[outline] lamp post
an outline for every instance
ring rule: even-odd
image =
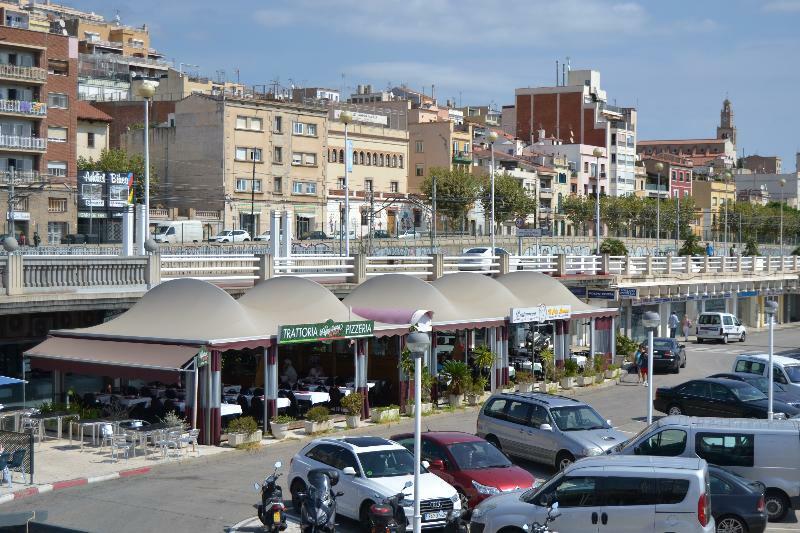
[[[783,245],[783,206],[784,198],[783,189],[786,183],[786,179],[782,178],[778,181],[781,188],[780,205],[780,228],[779,232],[780,248],[780,254],[782,258],[784,254]]]
[[[414,463],[413,508],[413,533],[421,533],[420,488],[421,444],[421,391],[422,369],[422,359],[426,349],[430,348],[430,335],[416,330],[407,336],[406,345],[414,359]]]
[[[731,176],[730,170],[726,170],[723,174],[725,186],[724,205],[724,255],[728,255],[728,183]]]
[[[595,171],[596,182],[595,195],[596,199],[595,206],[595,216],[596,220],[595,229],[595,234],[596,248],[595,253],[599,255],[600,253],[600,233],[601,229],[600,218],[600,167],[599,158],[603,155],[603,151],[599,148],[594,148],[593,153],[596,159],[596,167]]]
[[[490,131],[487,137],[490,143],[491,163],[491,175],[490,179],[491,183],[491,197],[490,220],[491,252],[491,256],[495,256],[495,169],[494,142],[498,139],[498,134],[494,131]]]
[[[138,245],[139,254],[143,256],[145,252],[144,245],[149,233],[150,197],[149,198],[150,188],[149,138],[149,103],[155,92],[155,86],[144,81],[140,86],[138,90],[139,95],[143,98],[144,106],[144,203],[145,205],[143,226],[144,232]]]
[[[648,330],[648,380],[647,384],[648,388],[648,402],[647,423],[651,425],[653,416],[653,356],[654,346],[653,348],[654,331],[660,324],[660,316],[657,312],[651,311],[646,311],[643,316],[643,324]]]
[[[769,360],[768,367],[768,410],[767,417],[770,421],[774,418],[773,407],[774,392],[773,369],[774,337],[774,318],[778,308],[777,302],[773,300],[769,300],[765,302],[765,313],[768,321],[769,337],[769,343],[768,356]]]
[[[664,167],[663,163],[658,162],[654,165],[657,172],[657,217],[656,240],[656,254],[658,255],[660,252],[660,192],[660,177]]]
[[[349,257],[350,253],[349,222],[349,167],[353,160],[354,156],[348,145],[348,126],[352,119],[352,114],[346,110],[342,110],[338,119],[344,124],[344,146],[345,158],[344,165],[345,169],[344,192],[345,197],[344,206],[344,222],[345,256]]]

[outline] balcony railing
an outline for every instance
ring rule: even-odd
[[[30,137],[10,135],[0,135],[0,148],[5,148],[29,150],[36,150],[45,151],[47,148],[47,140],[43,138]]]
[[[11,181],[13,179],[15,185],[20,185],[40,183],[46,181],[46,178],[40,174],[38,170],[18,170],[14,171],[8,170],[0,170],[0,185],[8,185]]]
[[[667,192],[669,187],[665,184],[661,185],[660,187],[656,184],[651,184],[647,183],[646,185],[645,183],[645,190],[650,191],[656,191]]]
[[[540,187],[539,191],[543,194],[552,194],[552,192],[553,192],[551,187]]]
[[[47,70],[37,67],[29,67],[6,64],[0,64],[0,78],[8,78],[38,81],[44,82],[47,78]]]
[[[36,102],[16,100],[12,100],[0,99],[0,112],[5,113],[16,113],[44,117],[47,113],[47,104]]]
[[[453,158],[453,163],[472,163],[472,153],[467,151],[465,152],[460,152],[454,153]]]

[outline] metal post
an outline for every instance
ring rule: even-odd
[[[432,173],[432,212],[431,216],[432,220],[431,233],[431,251],[432,255],[435,251],[436,235],[437,205],[437,182],[436,173]]]
[[[724,210],[724,245],[723,256],[727,256],[729,252],[728,243],[728,217],[727,219],[728,211],[728,195],[727,197],[728,189],[728,177],[726,173],[725,182]]]
[[[144,130],[144,198],[145,202],[144,223],[143,225],[144,229],[139,247],[139,251],[140,255],[145,255],[144,242],[148,239],[149,229],[150,199],[150,182],[149,139],[149,99],[144,97],[144,121],[145,125]]]
[[[656,243],[656,255],[659,255],[660,251],[660,170],[657,174],[657,220]]]
[[[649,328],[648,337],[648,402],[647,421],[648,425],[652,423],[653,415],[653,361],[654,339],[654,328]]]
[[[194,393],[192,415],[192,428],[195,429],[197,428],[198,398],[199,380],[199,375],[198,358],[196,355],[194,358]]]
[[[780,245],[780,253],[781,259],[784,255],[783,242],[783,185],[781,185],[780,211],[780,229],[779,233]]]
[[[596,248],[595,253],[600,255],[600,232],[601,228],[600,219],[600,173],[599,154],[596,157],[596,202],[595,209],[596,225],[595,229],[596,233]]]
[[[414,408],[415,412],[414,423],[414,499],[413,533],[421,533],[420,486],[420,471],[422,458],[421,453],[421,391],[422,369],[422,353],[414,353],[415,362],[414,373],[415,373],[414,386]]]
[[[256,166],[255,151],[254,149],[252,155],[253,165],[252,169],[251,198],[251,239],[255,239],[257,235],[255,219],[254,214],[254,198],[255,190],[256,170]]]
[[[491,154],[491,215],[490,224],[491,246],[491,256],[495,255],[495,179],[495,164],[494,149],[493,142],[490,146]]]
[[[345,172],[344,191],[345,195],[344,208],[344,229],[345,251],[344,255],[349,258],[350,254],[349,221],[349,167],[348,162],[354,160],[355,156],[350,149],[348,143],[348,125],[345,121],[344,126],[345,163],[344,161]]]
[[[679,249],[680,233],[680,190],[677,198],[676,221],[676,231],[675,250],[676,255]]]
[[[15,230],[15,214],[14,210],[15,206],[15,193],[14,189],[15,181],[15,168],[11,168],[9,175],[9,192],[8,203],[9,207],[8,211],[9,223],[9,235],[16,239]]]
[[[774,384],[773,365],[774,343],[774,313],[767,312],[767,317],[769,321],[769,344],[768,353],[769,357],[768,368],[768,382],[769,386],[768,391],[768,410],[767,417],[770,421],[774,419],[773,403],[774,397]]]

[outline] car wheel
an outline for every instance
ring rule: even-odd
[[[680,415],[684,414],[680,406],[676,405],[677,404],[671,404],[667,409],[667,414],[670,415]]]
[[[682,361],[681,368],[685,368],[687,363],[687,359],[684,355],[684,357]]]
[[[744,522],[741,518],[734,516],[724,516],[726,517],[721,517],[717,520],[716,529],[716,533],[747,533],[747,528]]]
[[[250,240],[249,238],[245,238],[244,241],[245,242],[249,242]]]
[[[681,366],[679,361],[676,361],[674,368],[671,369],[671,373],[676,374],[678,374],[680,370]]]
[[[502,448],[498,439],[494,435],[490,435],[486,437],[486,441],[493,445],[497,449],[502,451]]]
[[[728,336],[727,334],[724,334],[721,340],[722,344],[728,344],[729,341]]]
[[[743,331],[739,339],[739,342],[745,342],[746,338],[746,332]]]
[[[371,522],[369,513],[370,507],[375,503],[370,500],[365,500],[362,504],[359,510],[359,520],[363,528],[367,531],[371,531]]]
[[[306,485],[301,479],[298,478],[293,481],[291,485],[290,490],[292,505],[294,509],[299,514],[301,510],[301,500],[298,494],[305,491]]]
[[[574,456],[570,453],[565,451],[561,451],[557,456],[555,465],[558,471],[562,471],[575,461]]]
[[[696,337],[698,338],[696,340],[697,344],[701,344],[703,343],[703,339],[700,337]]]
[[[789,510],[789,501],[785,494],[781,492],[773,490],[768,490],[765,497],[765,506],[769,521],[773,522],[782,521],[786,516]]]

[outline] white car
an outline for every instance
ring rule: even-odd
[[[404,239],[413,239],[422,238],[423,234],[415,230],[406,230],[398,234],[397,238]]]
[[[697,343],[701,343],[705,340],[719,340],[726,344],[731,340],[737,340],[743,343],[746,339],[746,329],[739,319],[734,314],[719,312],[704,312],[700,314],[697,321],[696,332]]]
[[[288,480],[292,501],[296,510],[300,507],[298,493],[305,491],[308,471],[317,468],[332,468],[339,471],[339,483],[336,488],[345,494],[337,498],[337,512],[366,524],[368,520],[368,510],[373,503],[379,503],[385,498],[399,494],[408,480],[413,482],[413,454],[399,444],[381,437],[355,436],[340,438],[322,438],[312,441],[292,458]],[[420,479],[422,528],[439,528],[445,525],[450,510],[460,510],[461,506],[457,491],[449,484],[434,474],[427,471],[426,462],[423,461]],[[408,531],[412,530],[413,516],[413,488],[406,488],[407,497],[402,503],[407,517]]]
[[[252,240],[257,241],[265,241],[269,242],[271,238],[271,234],[270,231],[267,231],[257,236]]]
[[[211,242],[227,243],[236,242],[246,242],[251,240],[250,234],[244,230],[225,230],[210,239]]]
[[[486,271],[499,269],[499,258],[492,259],[493,255],[491,252],[491,247],[476,247],[465,250],[459,258],[459,270],[464,271]],[[502,248],[495,247],[494,256],[508,255],[508,252]],[[495,263],[494,268],[492,263]]]

